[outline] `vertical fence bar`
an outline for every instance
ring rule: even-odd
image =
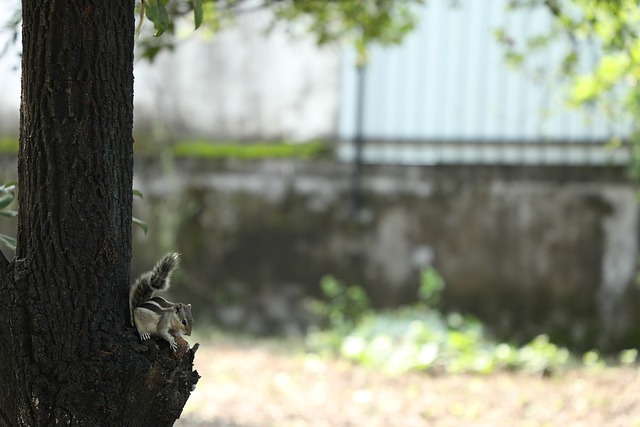
[[[364,124],[365,92],[365,65],[360,63],[356,66],[357,73],[356,100],[355,131],[353,143],[354,145],[354,152],[351,187],[351,213],[352,217],[356,216],[362,204],[362,171],[364,140]]]

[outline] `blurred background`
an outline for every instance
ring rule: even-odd
[[[629,173],[634,153],[627,143],[634,130],[633,114],[614,103],[571,103],[572,89],[565,72],[567,49],[577,49],[574,70],[588,70],[601,59],[602,47],[588,40],[576,44],[563,37],[541,39],[554,28],[555,16],[546,7],[512,8],[509,1],[433,1],[413,6],[417,24],[399,44],[391,46],[370,45],[366,57],[347,43],[319,46],[302,24],[272,25],[273,12],[264,8],[247,8],[219,31],[174,31],[170,49],[152,52],[142,43],[135,67],[135,188],[144,195],[134,201],[135,216],[148,224],[148,232],[135,228],[133,276],[145,271],[165,252],[173,250],[183,253],[183,266],[172,291],[177,299],[193,302],[198,323],[260,335],[303,335],[319,319],[307,300],[328,297],[320,282],[329,275],[339,282],[363,288],[372,309],[396,308],[417,303],[426,274],[435,274],[444,284],[437,306],[445,312],[476,316],[496,338],[523,344],[544,333],[555,343],[583,351],[593,348],[611,352],[640,344],[640,295],[636,280],[638,261],[638,210],[636,182]],[[14,180],[20,97],[19,44],[10,44],[11,31],[3,31],[0,64],[0,179]],[[2,1],[0,15],[10,20],[18,2]],[[2,219],[0,229],[6,235],[14,234],[12,221]]]
[[[435,0],[421,1],[264,2],[248,1],[208,2],[209,23],[194,33],[192,19],[177,19],[162,38],[152,38],[154,24],[148,19],[137,42],[135,69],[135,216],[132,278],[147,270],[167,251],[180,251],[184,262],[173,280],[170,299],[193,304],[196,336],[188,341],[202,343],[195,362],[202,378],[185,408],[180,426],[551,426],[640,426],[638,347],[640,343],[640,289],[638,285],[638,127],[635,119],[640,111],[636,82],[640,75],[640,14],[637,1]],[[0,185],[16,179],[20,100],[19,0],[0,1]],[[16,222],[3,216],[11,188],[0,187],[0,246],[9,255]],[[336,10],[341,21],[363,30],[354,37],[330,37]],[[373,15],[362,3],[395,11]],[[364,33],[383,43],[362,43]],[[191,8],[196,2],[171,2]]]

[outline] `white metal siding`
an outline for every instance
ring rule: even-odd
[[[607,120],[601,110],[585,108],[579,110],[566,105],[564,96],[567,89],[553,71],[553,65],[558,65],[565,47],[560,40],[549,49],[547,56],[538,59],[547,71],[536,79],[529,73],[509,67],[505,61],[503,49],[496,40],[495,30],[502,27],[518,41],[545,31],[552,22],[546,9],[527,11],[507,11],[508,0],[464,0],[454,9],[447,0],[432,0],[420,9],[420,26],[398,47],[372,47],[365,79],[364,138],[376,140],[394,140],[465,142],[534,142],[547,141],[580,142],[600,142],[618,133],[626,133],[629,123],[613,123]],[[356,85],[355,54],[350,50],[346,50],[341,71],[343,77],[339,137],[344,140],[353,139],[355,132]]]

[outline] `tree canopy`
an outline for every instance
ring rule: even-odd
[[[138,34],[146,18],[153,23],[156,37],[168,32],[169,37],[158,39],[143,37],[141,41],[145,56],[152,58],[162,47],[172,47],[177,22],[181,19],[191,19],[196,29],[204,25],[215,31],[233,21],[234,16],[261,9],[270,8],[274,13],[274,25],[281,23],[302,22],[305,31],[314,34],[319,45],[323,45],[341,40],[350,40],[362,54],[365,50],[366,45],[372,42],[386,44],[400,42],[403,36],[415,26],[416,19],[411,6],[423,3],[423,0],[352,0],[330,1],[294,0],[141,0],[137,7],[139,17]]]
[[[514,43],[506,32],[498,31],[498,37],[507,49],[507,56],[512,60],[527,67],[528,58],[538,53],[547,55],[550,44],[563,38],[566,47],[557,68],[569,84],[567,101],[575,105],[601,104],[614,120],[629,120],[631,128],[631,135],[620,135],[612,142],[621,143],[623,138],[630,138],[633,148],[633,170],[636,176],[640,176],[640,123],[637,119],[640,115],[640,2],[636,0],[576,0],[572,1],[550,0],[510,0],[510,8],[519,9],[545,7],[553,17],[552,24],[545,33],[538,34],[520,44]]]
[[[214,33],[232,24],[238,16],[268,8],[274,13],[271,28],[283,24],[293,24],[286,27],[296,35],[312,34],[320,46],[338,42],[348,42],[355,46],[363,58],[368,44],[374,43],[385,44],[399,43],[402,39],[417,23],[414,7],[424,3],[424,0],[341,0],[335,1],[297,0],[136,0],[135,8],[137,16],[136,36],[140,54],[147,59],[153,60],[158,53],[164,50],[173,50],[177,45],[177,37],[180,29],[189,24],[194,29],[201,28],[210,33]],[[21,16],[19,9],[7,22],[14,42],[20,33]],[[144,28],[148,20],[153,27],[153,31]]]

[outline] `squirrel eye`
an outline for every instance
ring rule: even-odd
[[[185,324],[187,323],[185,319],[183,319],[182,322],[183,325],[187,325]]]

